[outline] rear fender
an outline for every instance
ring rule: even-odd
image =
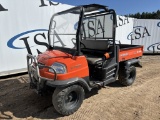
[[[132,65],[136,67],[141,67],[142,69],[142,66],[139,60],[137,59],[132,59],[124,62],[125,64],[125,68],[127,69]]]

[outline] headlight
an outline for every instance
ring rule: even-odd
[[[59,63],[55,62],[51,67],[55,70],[57,74],[62,74],[66,73],[66,68],[64,64]],[[55,73],[54,72],[52,69],[49,69],[49,72]]]

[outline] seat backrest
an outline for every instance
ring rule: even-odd
[[[85,48],[90,49],[103,50],[107,50],[109,47],[109,41],[105,40],[83,40],[81,41],[85,46]]]

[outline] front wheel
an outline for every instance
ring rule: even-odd
[[[122,85],[129,86],[133,84],[135,80],[136,76],[136,70],[135,66],[130,66],[129,69],[124,69],[124,68],[119,71],[119,77],[118,75],[119,81]]]
[[[78,109],[81,105],[83,101],[84,97],[84,90],[81,86],[77,85],[72,85],[72,86],[65,88],[56,88],[56,89],[53,94],[52,98],[52,102],[54,107],[57,112],[63,115],[68,115],[72,114],[76,111],[78,110]]]

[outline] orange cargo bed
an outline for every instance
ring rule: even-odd
[[[143,46],[137,45],[123,45],[121,46],[120,44],[119,57],[119,62],[125,61],[130,59],[137,58],[141,57],[143,54]]]

